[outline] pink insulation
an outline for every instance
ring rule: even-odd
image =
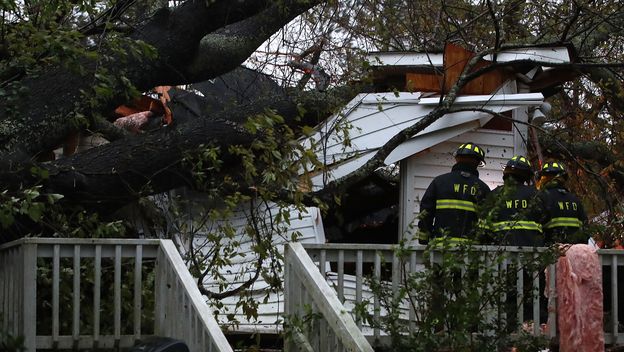
[[[576,244],[571,246],[565,251],[565,255],[559,258],[557,266],[556,279],[558,318],[558,327],[560,338],[560,352],[593,352],[604,351],[603,314],[603,302],[601,264],[597,253],[590,246],[583,244]]]
[[[143,127],[154,114],[150,111],[144,111],[136,113],[130,115],[119,118],[114,121],[114,125],[120,128],[122,128],[136,134],[140,132],[141,127]]]

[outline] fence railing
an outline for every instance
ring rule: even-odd
[[[394,293],[403,285],[402,278],[405,273],[420,271],[425,268],[425,264],[438,261],[434,252],[426,252],[424,246],[412,248],[407,256],[398,257],[394,246],[369,244],[305,244],[303,247],[311,261],[321,275],[333,288],[333,293],[342,305],[340,309],[347,309],[355,319],[353,308],[365,301],[369,301],[374,320],[378,321],[385,312],[377,295],[373,294],[365,278],[370,277],[384,281]],[[529,305],[530,316],[526,316],[523,309],[518,310],[516,317],[520,327],[523,321],[543,316],[541,311],[545,308],[538,297],[544,293],[544,281],[539,279],[538,267],[532,273],[519,264],[519,257],[534,254],[534,249],[524,249],[516,247],[505,247],[502,253],[500,247],[484,247],[478,247],[485,252],[504,254],[504,259],[496,264],[498,270],[506,270],[510,268],[515,272],[515,298],[519,306],[526,292],[525,287],[531,286]],[[624,251],[612,250],[599,250],[599,254],[603,264],[605,307],[605,342],[610,345],[623,341],[624,333],[620,327],[619,319],[622,315],[624,295],[618,295],[618,267],[624,265]],[[548,337],[555,338],[557,333],[555,270],[554,263],[547,268],[550,278],[547,282],[548,300]],[[371,340],[384,341],[384,334],[380,329],[368,327],[360,320],[356,320],[356,326]],[[402,317],[409,326],[411,333],[417,329],[414,319],[416,313],[413,306],[405,303]],[[285,288],[287,300],[310,296],[303,286],[295,286],[294,290],[289,283]],[[532,331],[535,335],[545,333],[539,329],[541,324],[532,324]],[[295,275],[290,268],[286,277],[287,282]],[[286,314],[292,314],[297,312],[288,309]],[[288,302],[287,309],[291,308],[292,302]],[[312,312],[321,314],[320,310]],[[506,299],[503,294],[502,300]]]
[[[0,328],[15,336],[24,335],[27,352],[42,349],[98,349],[131,347],[135,342],[150,336],[165,336],[183,340],[192,351],[233,351],[207,306],[173,243],[167,240],[95,239],[66,239],[26,238],[0,246]]]
[[[624,269],[619,271],[619,267],[624,266],[624,250],[602,249],[597,251],[601,259],[602,264],[603,292],[604,301],[603,301],[605,317],[604,321],[605,339],[606,343],[615,345],[624,342],[624,329],[622,326],[624,322],[619,319],[624,319],[624,292],[619,287],[619,282],[624,282]]]
[[[305,251],[300,243],[290,243],[286,245],[284,256],[285,272],[284,288],[285,292],[285,305],[286,322],[289,327],[286,332],[291,336],[285,339],[284,346],[286,352],[305,351],[358,351],[373,352],[372,347],[358,328],[350,314],[344,307]]]

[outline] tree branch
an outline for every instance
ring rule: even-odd
[[[207,76],[193,78],[178,70],[194,60],[200,40],[208,33],[263,12],[269,5],[272,10],[280,2],[287,9],[306,10],[311,4],[305,1],[290,0],[285,4],[281,1],[244,0],[233,2],[229,0],[212,1],[187,1],[182,5],[172,10],[165,8],[158,11],[151,20],[130,36],[131,40],[144,42],[154,47],[159,55],[152,59],[139,55],[127,55],[124,59],[114,52],[105,52],[103,57],[112,57],[108,60],[93,61],[85,60],[82,64],[83,75],[62,66],[50,68],[36,76],[28,76],[20,82],[27,94],[17,105],[11,108],[12,114],[7,114],[7,101],[0,101],[0,144],[4,154],[18,150],[20,155],[31,156],[45,150],[51,150],[60,144],[65,136],[72,132],[88,127],[90,118],[98,111],[105,112],[127,101],[127,81],[140,90],[146,90],[157,85],[185,81],[189,83],[201,80]],[[234,68],[246,58],[239,53],[223,52],[213,63],[216,67],[208,77],[215,77]],[[257,41],[263,40],[272,34],[271,30],[285,25],[297,12],[293,10],[285,10],[288,16],[277,17],[257,16],[254,21],[260,25],[262,20],[268,22],[262,34],[253,38]],[[103,97],[94,104],[93,97],[97,95],[93,88],[100,83],[96,72],[115,72],[113,83],[108,83],[112,91],[111,96]],[[244,20],[241,24],[243,33],[249,33],[251,29],[245,26]]]

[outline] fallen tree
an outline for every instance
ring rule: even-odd
[[[142,197],[183,186],[197,188],[196,171],[189,163],[197,152],[209,148],[219,149],[219,167],[210,169],[211,180],[237,179],[230,192],[239,192],[258,186],[256,181],[243,177],[242,154],[230,146],[250,146],[258,140],[258,131],[250,131],[244,124],[252,117],[262,115],[279,116],[295,138],[305,134],[307,126],[314,126],[355,94],[361,86],[333,87],[326,91],[301,90],[313,74],[306,73],[297,88],[281,88],[267,76],[237,68],[265,41],[299,15],[322,3],[321,10],[349,17],[343,5],[331,2],[298,0],[186,1],[173,7],[157,3],[151,8],[142,2],[123,0],[90,8],[86,2],[63,2],[43,4],[36,8],[11,1],[10,15],[3,17],[0,53],[2,61],[0,115],[0,180],[6,190],[5,201],[15,197],[21,202],[26,199],[20,192],[36,186],[38,194],[58,194],[62,196],[61,204],[68,209],[76,205],[105,215]],[[387,142],[369,162],[351,175],[331,183],[320,193],[297,196],[312,205],[320,199],[332,201],[332,195],[361,181],[382,165],[385,158],[395,147],[451,110],[455,98],[463,85],[489,69],[470,70],[480,56],[523,45],[504,45],[513,31],[500,35],[512,16],[522,16],[523,9],[497,15],[495,9],[475,5],[466,11],[489,21],[469,21],[463,25],[477,40],[467,44],[482,49],[453,87],[449,87],[438,108],[415,125],[409,127]],[[170,105],[174,118],[172,124],[158,124],[138,134],[131,134],[113,126],[113,110],[121,104],[128,104],[155,86],[190,85],[186,91],[173,90]],[[517,33],[518,42],[552,43],[558,33],[563,33],[561,40],[576,40],[600,25],[616,32],[621,14],[615,11],[596,23],[578,22],[572,16],[560,24],[566,31],[548,27],[550,37],[535,38],[529,33]],[[78,133],[100,135],[111,142],[58,160],[49,160],[50,152]],[[354,33],[371,30],[370,36],[388,49],[397,49],[394,42],[402,29],[397,18],[384,20],[385,28],[396,31],[397,36],[381,31],[377,26],[352,28],[338,16],[327,28],[341,27]],[[613,81],[618,65],[581,67],[603,84],[612,102],[622,86]],[[374,14],[374,2],[361,2],[362,9],[355,18],[363,21]],[[601,36],[578,45],[588,53],[601,45]],[[442,45],[448,38],[436,32],[431,44],[417,43],[413,45]],[[312,69],[317,67],[320,53],[315,51],[312,63],[293,65]],[[275,199],[286,199],[293,195],[273,188]],[[312,47],[322,51],[327,38],[326,32]],[[30,225],[16,231],[17,236],[33,231]],[[12,210],[23,215],[29,212],[11,204]],[[616,152],[608,164],[618,169]],[[579,10],[577,17],[592,15],[590,10]],[[426,32],[428,25],[418,18],[417,24]],[[619,105],[615,102],[609,106],[615,114]],[[463,32],[452,33],[448,33],[466,39]],[[449,17],[461,18],[461,14],[447,13]],[[484,34],[484,26],[496,30]],[[393,15],[391,10],[377,16]],[[410,38],[421,40],[416,32]],[[306,55],[297,53],[297,61]]]

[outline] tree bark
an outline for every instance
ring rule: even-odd
[[[27,76],[19,82],[24,96],[12,107],[5,101],[0,101],[0,157],[26,160],[44,151],[54,149],[69,134],[93,124],[95,115],[105,115],[116,106],[128,100],[126,86],[129,81],[139,90],[146,90],[158,85],[188,84],[216,77],[240,65],[259,44],[297,15],[315,5],[316,1],[297,1],[242,0],[234,2],[227,0],[212,1],[188,1],[173,10],[160,9],[150,21],[136,30],[129,38],[131,42],[143,42],[154,48],[157,55],[151,58],[140,55],[125,55],[108,47],[105,42],[97,61],[84,59],[80,62],[81,70],[73,70],[61,65],[47,68],[35,74]],[[102,82],[96,74],[104,72],[115,78],[111,96],[92,101],[95,94],[93,88]],[[252,31],[253,26],[259,26],[257,31]],[[213,56],[209,60],[201,55]]]
[[[270,91],[266,86],[264,91],[258,91],[258,96],[248,97],[245,105],[216,100],[203,104],[205,99],[188,92],[181,96],[174,95],[171,106],[176,121],[173,125],[162,127],[156,130],[116,140],[110,143],[50,162],[38,164],[50,172],[45,184],[45,191],[64,195],[67,201],[97,210],[115,209],[143,196],[159,193],[182,186],[195,187],[194,180],[188,164],[184,163],[185,158],[202,146],[218,147],[221,152],[221,171],[212,175],[215,179],[221,179],[226,175],[235,175],[240,172],[240,160],[228,153],[228,147],[234,145],[248,146],[257,136],[249,134],[241,125],[247,118],[271,110],[285,118],[287,124],[296,129],[304,125],[315,125],[329,106],[340,106],[356,93],[350,89],[343,92],[345,100],[336,100],[336,92],[326,93],[312,92],[308,94],[301,92],[292,96],[277,87]],[[29,167],[19,163],[6,166],[0,176],[0,184],[24,184],[25,180],[37,181],[30,174]],[[197,111],[192,105],[211,106],[210,112]],[[189,98],[189,94],[202,101],[194,104]],[[307,112],[300,117],[301,107]]]

